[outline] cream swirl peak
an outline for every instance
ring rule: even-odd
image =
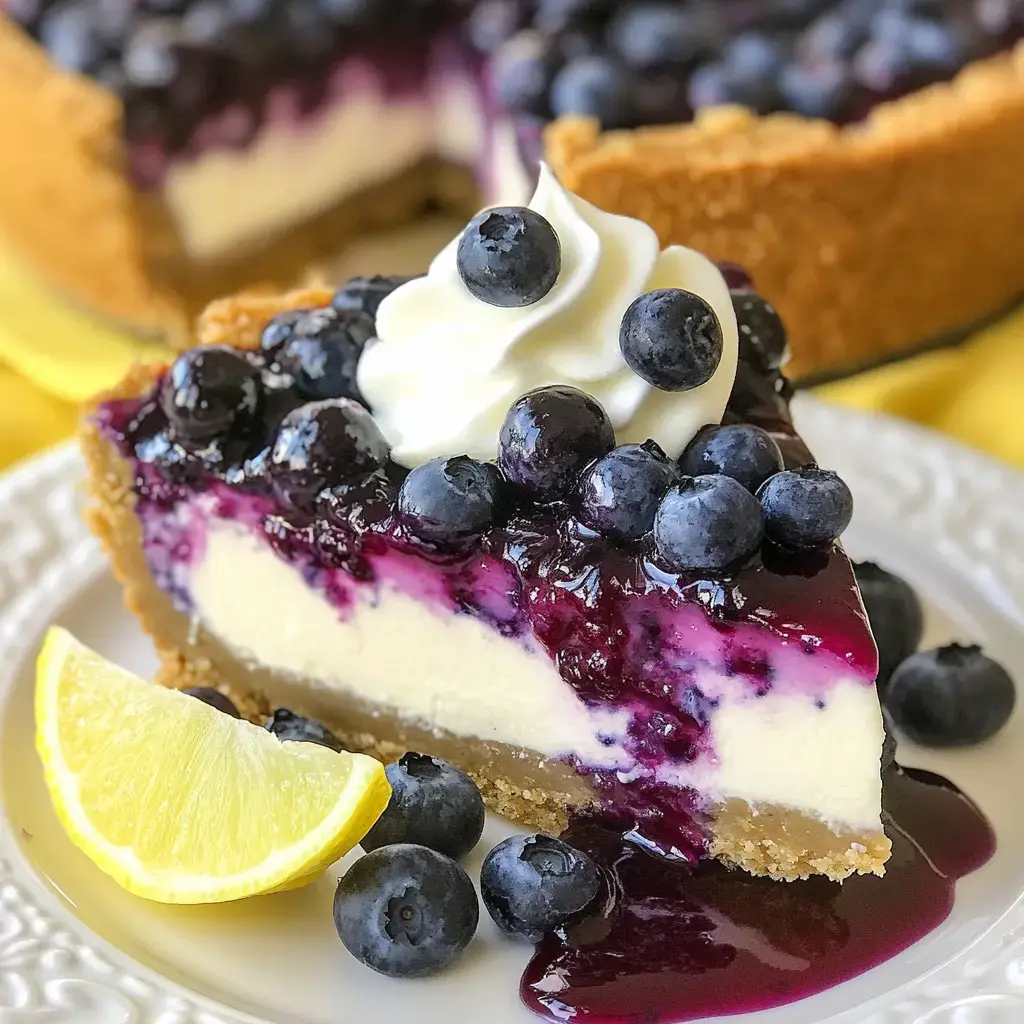
[[[681,245],[661,250],[655,231],[639,220],[606,213],[565,190],[547,167],[542,165],[538,187],[528,207],[552,224],[561,245],[561,270],[553,287],[537,302],[517,308],[496,307],[474,297],[461,279],[457,264],[458,237],[435,257],[427,274],[400,287],[383,301],[377,314],[377,338],[361,356],[357,382],[383,432],[393,447],[392,458],[410,468],[437,456],[468,455],[485,461],[495,458],[499,431],[510,404],[528,390],[554,384],[570,384],[595,397],[610,415],[618,444],[655,439],[670,456],[678,456],[702,425],[720,422],[735,378],[738,354],[738,330],[727,284],[712,261]],[[661,288],[683,288],[702,297],[720,320],[724,344],[720,363],[709,381],[687,391],[665,392],[644,381],[627,366],[618,344],[623,313],[640,294]]]

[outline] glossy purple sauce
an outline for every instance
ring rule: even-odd
[[[548,1020],[611,1024],[674,1024],[706,1017],[765,1010],[826,990],[891,958],[943,923],[952,908],[956,879],[982,866],[995,850],[994,834],[977,808],[947,780],[927,772],[895,768],[885,779],[886,830],[894,844],[885,877],[853,876],[840,885],[821,877],[786,884],[726,869],[712,861],[694,869],[653,856],[600,825],[579,821],[564,837],[594,856],[607,881],[596,911],[547,938],[539,946],[522,979],[521,995],[528,1008]]]

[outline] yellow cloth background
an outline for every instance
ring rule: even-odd
[[[160,358],[161,350],[137,341],[74,310],[56,303],[9,262],[0,250],[0,469],[73,433],[78,403],[117,380],[132,358]],[[1024,309],[978,335],[962,347],[932,352],[817,389],[820,395],[837,403],[904,416],[952,435],[1024,470],[1024,430],[1020,426],[1024,396]]]

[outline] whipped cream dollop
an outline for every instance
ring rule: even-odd
[[[610,417],[618,444],[655,440],[672,457],[678,456],[701,427],[721,420],[735,378],[738,355],[737,324],[727,284],[717,267],[699,252],[678,245],[662,250],[656,233],[640,220],[604,212],[565,190],[545,165],[529,207],[550,221],[561,244],[561,271],[552,289],[538,302],[518,308],[495,307],[473,297],[461,280],[456,261],[458,237],[435,257],[427,274],[400,287],[383,301],[377,315],[377,338],[364,352],[358,368],[358,384],[398,461],[409,468],[439,456],[468,455],[483,460],[495,459],[500,428],[512,401],[534,388],[555,384],[570,384],[598,399]],[[664,392],[641,379],[626,365],[619,347],[619,328],[624,311],[642,293],[665,287],[683,288],[700,296],[716,311],[725,344],[718,368],[705,384],[684,392]]]

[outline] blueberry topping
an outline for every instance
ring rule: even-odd
[[[517,4],[501,0],[479,0],[473,6],[466,23],[466,35],[474,49],[479,53],[492,54],[522,26],[522,12]]]
[[[292,323],[290,334],[277,356],[277,363],[281,371],[292,376],[297,393],[311,400],[342,398],[361,399],[356,382],[356,368],[366,342],[375,334],[374,320],[365,313],[357,311],[340,311],[332,306],[303,313]]]
[[[230,698],[213,687],[199,686],[187,689],[183,692],[236,719],[241,717],[237,708]]]
[[[785,63],[785,56],[778,41],[762,33],[750,32],[738,36],[729,43],[718,61],[704,65],[695,72],[690,81],[689,98],[694,109],[723,104],[740,104],[761,113],[767,113],[776,107],[779,97],[778,80]]]
[[[366,852],[398,843],[418,844],[457,859],[469,853],[476,845],[483,831],[485,816],[484,804],[477,786],[469,776],[448,762],[422,754],[410,752],[385,768],[392,791],[389,805],[361,842]]]
[[[979,647],[952,645],[913,654],[894,670],[883,697],[886,709],[896,727],[913,742],[936,747],[964,746],[979,743],[995,735],[1008,721],[1015,705],[1014,683],[1004,667],[984,654]]]
[[[586,908],[596,897],[602,885],[599,871],[588,855],[558,839],[544,835],[512,836],[496,846],[487,856],[481,869],[481,889],[484,905],[499,928],[511,936],[537,943],[546,934]]]
[[[642,294],[628,307],[621,321],[619,343],[625,361],[641,377],[654,386],[666,391],[685,391],[699,386],[711,379],[721,362],[724,343],[721,325],[715,311],[703,298],[683,289],[665,288]]]
[[[558,68],[558,57],[550,40],[536,31],[525,31],[515,35],[498,50],[490,66],[490,73],[494,90],[500,103],[505,107],[543,118],[550,117],[549,91],[552,80]]]
[[[326,727],[316,721],[283,708],[275,710],[265,724],[265,728],[283,742],[287,741],[298,742],[311,742],[338,751],[342,749],[340,742]]]
[[[848,65],[840,61],[790,64],[782,73],[780,79],[781,96],[787,108],[808,117],[840,121],[845,119],[855,94],[855,81]]]
[[[463,456],[448,458],[438,457],[414,468],[404,480],[398,494],[397,511],[399,520],[417,539],[442,546],[455,543],[483,532],[493,521],[500,501],[502,480],[496,466]]]
[[[651,531],[659,504],[667,491],[680,477],[679,469],[655,442],[649,440],[641,444],[630,444],[619,446],[586,467],[580,478],[577,500],[579,517],[587,526],[612,539],[623,541],[637,540]]]
[[[708,475],[696,477],[685,477],[667,493],[656,514],[653,534],[656,553],[667,568],[684,572],[723,572],[731,569],[757,551],[764,533],[764,519],[758,500],[738,481],[724,475]]]
[[[771,476],[784,468],[782,453],[773,438],[762,428],[749,424],[733,424],[724,426],[709,426],[702,429],[695,437],[679,460],[682,473],[691,476],[718,474],[732,477],[753,493]]]
[[[625,63],[640,72],[683,70],[706,51],[712,42],[709,31],[715,24],[714,20],[700,17],[702,9],[668,2],[642,2],[627,5],[613,18],[608,27],[608,42]]]
[[[574,58],[560,70],[552,82],[550,97],[552,111],[555,116],[571,115],[590,116],[598,119],[604,128],[611,129],[627,126],[634,120],[635,82],[628,70],[601,55],[585,55]]]
[[[262,398],[262,390],[258,373],[242,352],[226,347],[200,347],[184,353],[175,360],[161,384],[160,401],[163,410],[179,438],[187,442],[203,443],[225,434],[235,426],[246,426],[256,417]]]
[[[334,924],[344,945],[359,962],[388,977],[415,978],[435,974],[454,962],[472,939],[479,921],[479,903],[471,879],[456,861],[423,846],[400,844],[379,848],[357,860],[339,882],[334,899]]]
[[[362,313],[375,321],[381,302],[400,286],[414,278],[406,276],[389,276],[375,275],[370,277],[360,276],[354,277],[341,286],[335,293],[332,299],[332,306],[341,313]]]
[[[732,291],[731,297],[738,324],[740,359],[766,371],[778,369],[784,360],[787,347],[787,336],[780,317],[772,305],[759,295],[749,291]]]
[[[538,0],[533,22],[536,28],[547,34],[552,35],[580,27],[606,13],[612,0]]]
[[[473,296],[489,305],[517,308],[535,303],[545,296],[555,284],[561,268],[561,251],[558,237],[550,223],[541,215],[525,207],[504,207],[485,211],[472,220],[461,236],[457,251],[457,264],[460,277]]]
[[[87,73],[96,69],[104,55],[104,48],[90,4],[70,2],[56,5],[43,16],[39,30],[41,43],[47,50],[55,63],[70,71]]]
[[[896,667],[917,650],[922,638],[924,623],[922,606],[915,592],[907,582],[871,562],[854,563],[855,574],[878,650],[878,685],[884,688]]]
[[[614,446],[614,431],[608,416],[597,401],[574,387],[557,385],[533,390],[513,403],[500,431],[498,465],[507,480],[537,501],[550,501],[569,498],[581,469],[591,461],[607,453]]]
[[[843,533],[852,518],[853,497],[846,483],[834,472],[811,466],[800,469],[784,471],[773,476],[760,488],[758,495],[764,514],[766,535],[781,546],[794,549],[820,548],[830,545]]]
[[[268,321],[261,335],[260,342],[260,349],[270,357],[274,356],[291,336],[295,326],[309,311],[305,309],[294,309],[284,311],[276,315]]]
[[[304,505],[326,488],[359,483],[383,465],[389,456],[389,446],[368,411],[353,400],[341,398],[306,404],[287,414],[282,421],[273,443],[268,466],[275,488],[284,500]]]

